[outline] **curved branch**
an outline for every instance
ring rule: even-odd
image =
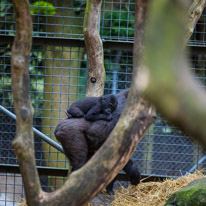
[[[135,88],[135,84],[132,84],[129,97],[126,105],[119,121],[107,140],[86,165],[80,169],[72,173],[67,181],[62,188],[51,194],[45,194],[45,199],[50,201],[45,201],[44,205],[66,205],[74,206],[77,205],[83,205],[93,197],[116,176],[120,169],[122,169],[133,153],[138,144],[151,124],[155,122],[156,116],[155,108],[144,98],[138,96]],[[142,0],[139,9],[143,9],[139,17],[143,23],[146,7],[144,4],[145,0]],[[136,41],[135,44],[142,45],[142,43]],[[138,68],[135,64],[134,71]],[[141,36],[138,41],[142,41]],[[142,29],[144,28],[142,24]]]
[[[100,0],[88,0],[87,3],[84,19],[84,23],[83,27],[85,42],[86,47],[88,56],[88,73],[87,88],[86,95],[89,96],[99,96],[103,95],[104,91],[105,76],[103,47],[101,39],[99,34],[98,27],[98,22],[101,6],[102,1]]]
[[[28,84],[29,80],[28,69],[28,61],[31,44],[31,21],[28,8],[28,1],[15,1],[15,6],[17,14],[17,33],[13,49],[12,66],[12,72],[14,99],[17,117],[17,136],[14,142],[14,146],[17,153],[24,181],[27,200],[28,204],[32,206],[45,205],[43,206],[70,205],[70,206],[83,205],[93,197],[106,185],[112,180],[129,159],[140,141],[149,127],[155,120],[156,116],[154,107],[146,100],[138,96],[135,91],[134,84],[132,84],[131,93],[128,98],[128,102],[118,123],[118,124],[105,143],[86,165],[78,171],[72,173],[64,185],[58,190],[52,193],[41,192],[39,180],[35,166],[33,145],[32,120],[32,109],[29,98]],[[21,25],[26,28],[21,28],[18,30]],[[22,95],[25,95],[23,101],[22,99]],[[27,38],[23,38],[25,34]]]
[[[15,150],[23,179],[27,201],[29,205],[39,206],[39,194],[41,193],[39,177],[36,169],[34,151],[33,132],[32,128],[33,120],[33,109],[30,101],[29,90],[29,57],[32,44],[32,20],[30,14],[29,8],[29,4],[27,0],[13,0],[15,10],[16,26],[16,33],[14,41],[12,48],[12,57],[11,61],[12,73],[12,88],[15,111],[17,119],[16,124],[16,136],[13,142],[13,146]]]
[[[188,22],[186,28],[186,36],[184,42],[184,46],[185,48],[189,40],[193,33],[195,27],[202,14],[202,13],[204,10],[206,4],[206,0],[194,0],[187,13],[188,18]]]
[[[57,205],[68,205],[73,206],[86,204],[87,202],[99,192],[116,176],[120,169],[122,169],[133,153],[138,144],[141,140],[149,127],[155,120],[156,116],[155,111],[152,105],[146,100],[136,95],[129,97],[128,103],[117,125],[106,141],[102,146],[85,166],[78,170],[72,173],[66,183],[60,189],[55,192],[50,194],[46,194],[45,199],[49,199],[49,202],[44,203],[45,206],[50,205],[50,206]]]
[[[182,42],[184,42],[185,34],[183,30],[185,23],[185,16],[184,18],[185,11],[182,6],[177,3],[177,1],[165,1],[157,0],[151,4],[149,21],[147,26],[145,42],[145,48],[143,65],[138,77],[136,80],[136,85],[139,90],[143,91],[165,117],[188,134],[199,140],[206,145],[206,129],[205,125],[206,119],[206,97],[205,92],[201,87],[194,79],[184,58]],[[144,80],[144,85],[139,85],[139,82]],[[158,30],[156,25],[162,25]]]

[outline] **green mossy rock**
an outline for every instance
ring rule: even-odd
[[[172,195],[171,195],[166,204],[166,206],[206,206],[206,178],[201,178],[189,184],[185,187],[176,192]]]

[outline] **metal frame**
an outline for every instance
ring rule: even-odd
[[[46,45],[55,46],[76,47],[85,47],[84,39],[75,39],[69,38],[65,39],[61,38],[43,37],[33,37],[33,45],[42,45],[42,46]],[[102,39],[104,48],[106,49],[125,50],[132,51],[134,43],[132,41],[128,42],[118,41],[107,41],[103,40]],[[61,152],[63,153],[63,150],[61,145],[57,143],[53,140],[42,133],[38,130],[34,128],[33,129],[35,134],[36,134],[45,141]],[[43,174],[52,174],[56,176],[65,176],[65,169],[62,170],[54,168],[47,168],[43,169],[43,167],[38,167],[39,172],[40,171],[44,171]],[[192,54],[205,54],[206,50],[206,47],[198,46],[188,46]],[[0,44],[12,44],[14,40],[14,36],[12,36],[0,35]],[[0,104],[0,111],[4,112],[6,114],[10,117],[15,120],[16,116],[12,113],[2,106]],[[8,168],[14,168],[9,165],[10,166],[4,166],[0,165],[0,171],[12,171],[14,170]],[[195,168],[197,168],[198,163],[197,162],[190,170],[191,173]],[[160,176],[154,176],[157,178],[163,178]],[[57,170],[57,172],[50,172],[53,170]],[[205,160],[205,156],[201,157]],[[3,169],[3,168],[7,168],[8,170]],[[16,168],[17,166],[13,167]]]
[[[85,47],[84,39],[63,38],[45,37],[33,37],[33,45],[50,46],[56,46],[75,47]],[[111,41],[102,39],[103,44],[103,48],[107,49],[120,50],[125,50],[132,51],[134,42],[132,41],[125,42],[123,41]],[[206,46],[191,46],[189,45],[188,47],[192,54],[205,54],[206,52]],[[14,36],[12,36],[0,35],[0,45],[3,44],[13,44],[14,38]]]

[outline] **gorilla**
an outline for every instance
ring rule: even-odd
[[[112,116],[112,114],[111,114],[116,108],[118,103],[117,98],[113,95],[111,94],[100,97],[86,97],[80,100],[73,103],[70,108],[68,108],[66,113],[68,117],[68,119],[71,118],[78,118],[85,117],[85,119],[91,121],[104,120],[108,121],[111,120]]]
[[[77,170],[83,166],[90,158],[101,146],[108,137],[111,132],[115,126],[120,116],[126,102],[129,91],[129,88],[115,95],[116,99],[117,99],[118,103],[115,110],[111,114],[113,118],[109,121],[102,120],[94,121],[89,121],[84,118],[80,118],[64,119],[59,122],[55,129],[54,133],[57,140],[61,143],[66,156],[70,161],[72,167],[72,171]],[[138,168],[134,166],[132,160],[129,160],[123,169],[126,173],[130,180],[131,184],[136,185],[140,182],[141,177]],[[106,188],[108,194],[114,194],[113,186],[115,178]]]

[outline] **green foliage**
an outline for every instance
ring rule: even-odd
[[[72,5],[74,8],[74,10],[77,15],[81,13],[82,11],[83,13],[86,6],[86,1],[78,0],[74,0],[72,1],[73,5]]]
[[[13,13],[13,5],[11,0],[0,0],[0,28],[1,32],[5,32],[4,33],[9,35],[13,35],[14,33],[13,34],[14,24],[10,22],[12,22],[14,18]],[[1,50],[3,49],[0,49],[0,51]],[[1,51],[0,52],[1,54]]]
[[[1,0],[0,3],[0,17],[4,17],[8,12],[12,6],[12,4],[8,4],[6,0]]]
[[[104,38],[114,39],[118,38],[119,39],[124,39],[128,40],[133,38],[134,34],[135,15],[134,10],[134,1],[130,4],[121,6],[121,9],[117,8],[112,8],[112,11],[105,10],[102,16],[103,18],[100,33]],[[114,88],[122,89],[129,86],[129,81],[131,80],[132,66],[132,55],[129,51],[129,58],[124,58],[128,55],[128,51],[124,51],[112,50],[104,49],[104,59],[105,69],[107,74],[106,77],[105,88],[116,89]],[[118,58],[119,55],[122,58]]]
[[[32,15],[35,14],[53,15],[57,14],[56,13],[56,8],[52,5],[53,4],[45,1],[37,1],[33,3],[30,6],[31,13]]]
[[[29,62],[30,85],[30,93],[32,104],[36,111],[35,116],[41,116],[42,111],[41,109],[43,105],[44,91],[44,71],[41,66],[42,62],[42,51],[37,46],[33,46],[33,50],[32,50]],[[11,69],[10,65],[11,57],[11,50],[7,50],[4,54],[5,58],[0,58],[0,72],[1,70],[0,77],[0,104],[4,106],[10,108],[13,103],[11,88]]]
[[[112,11],[106,12],[104,16],[104,28],[102,32],[104,36],[116,36],[129,37],[133,37],[134,35],[134,30],[135,18],[134,13],[127,10],[123,10],[120,12],[119,10],[115,9]]]
[[[82,58],[81,65],[81,66],[79,74],[78,85],[77,92],[78,94],[78,98],[81,99],[85,97],[86,90],[85,86],[87,83],[87,69],[86,71],[87,65],[87,55],[85,52]]]
[[[205,206],[206,204],[206,178],[201,178],[197,180],[196,180],[189,184],[185,187],[174,193],[169,198],[166,204],[166,206],[174,206],[172,205],[181,206]]]
[[[41,47],[34,47],[33,45],[33,49],[30,58],[29,70],[30,78],[30,93],[32,104],[35,109],[35,116],[40,116],[42,115],[42,111],[41,108],[43,107],[44,95],[44,71],[41,66],[42,66],[42,55]]]
[[[38,47],[33,46],[33,48],[31,51],[29,68],[30,78],[30,90],[31,100],[34,107],[37,112],[34,116],[41,116],[42,111],[41,109],[43,105],[44,97],[44,71],[41,66],[42,62],[42,49]],[[13,104],[11,88],[11,70],[10,65],[11,49],[11,45],[4,45],[4,47],[0,48],[0,55],[5,58],[0,58],[0,68],[1,72],[0,79],[0,104],[6,107],[11,107],[12,103]],[[11,33],[8,31],[13,31],[14,24],[8,23],[9,21],[13,21],[14,16],[13,7],[11,0],[0,0],[0,19],[3,23],[0,26],[1,30],[6,30],[7,34]],[[56,8],[52,4],[45,1],[36,1],[33,3],[31,3],[31,14],[44,15],[56,15]],[[37,27],[40,31],[42,28]],[[41,15],[40,18],[41,20]]]

